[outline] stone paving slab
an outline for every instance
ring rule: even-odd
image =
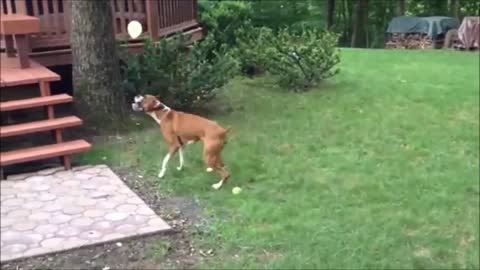
[[[33,174],[15,175],[1,182],[1,208],[0,233],[1,262],[27,257],[72,249],[80,247],[118,240],[135,236],[169,230],[169,225],[160,218],[105,165],[79,167],[69,171],[57,168],[40,171]]]

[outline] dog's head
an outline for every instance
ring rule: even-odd
[[[148,112],[167,107],[155,97],[151,95],[147,95],[141,96],[143,95],[138,95],[134,97],[134,101],[132,104],[132,109],[137,112],[142,112],[140,111]]]

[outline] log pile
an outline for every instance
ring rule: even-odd
[[[397,33],[390,35],[388,39],[386,44],[386,48],[407,49],[419,49],[432,48],[435,42],[425,34],[417,33],[406,33],[408,34],[400,33]]]

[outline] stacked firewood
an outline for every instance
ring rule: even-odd
[[[409,49],[420,49],[431,48],[434,42],[425,34],[417,33],[403,34],[405,33],[396,33],[391,35],[390,35],[388,39],[386,44],[386,48]]]

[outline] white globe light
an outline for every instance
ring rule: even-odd
[[[132,39],[134,39],[138,38],[141,34],[143,29],[141,23],[135,20],[131,21],[130,21],[127,27],[128,34],[129,34]]]

